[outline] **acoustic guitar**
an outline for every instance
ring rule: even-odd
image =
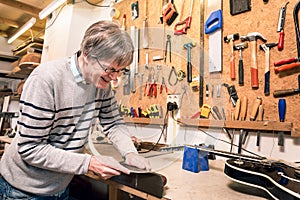
[[[254,187],[261,189],[265,191],[274,199],[285,200],[289,200],[300,199],[300,168],[292,165],[283,161],[274,160],[268,159],[264,157],[254,156],[250,156],[238,154],[222,151],[212,149],[200,146],[190,146],[198,149],[201,151],[207,152],[214,155],[226,157],[231,159],[226,160],[225,165],[224,172],[228,177],[234,181]]]

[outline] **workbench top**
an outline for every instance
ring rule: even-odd
[[[209,171],[202,171],[198,173],[190,172],[182,169],[182,158],[183,152],[168,153],[164,152],[148,152],[150,153],[140,154],[148,158],[154,171],[167,177],[167,183],[165,187],[165,192],[164,196],[166,199],[183,200],[214,199],[224,199],[239,200],[241,199],[246,200],[265,199],[270,197],[265,192],[256,188],[236,183],[226,176],[224,172],[225,160],[217,156],[217,160],[209,160]],[[118,159],[122,159],[112,146],[107,144],[95,144],[96,149],[103,155],[113,156]],[[162,155],[155,156],[160,153]]]

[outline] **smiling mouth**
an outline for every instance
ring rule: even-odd
[[[109,81],[105,80],[104,77],[100,76],[102,77],[100,77],[104,82],[109,83]]]

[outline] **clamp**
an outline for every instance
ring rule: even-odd
[[[168,33],[167,38],[165,49],[165,53],[164,62],[166,62],[167,56],[167,52],[169,52],[169,61],[171,64],[171,39],[170,41],[171,37],[171,34],[170,36]]]

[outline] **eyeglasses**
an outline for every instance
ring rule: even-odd
[[[117,70],[113,68],[106,67],[106,68],[102,65],[98,59],[96,57],[96,60],[97,62],[104,72],[111,74],[113,73],[117,73],[118,75],[122,75],[127,72],[129,71],[129,70],[125,68],[118,70]]]

